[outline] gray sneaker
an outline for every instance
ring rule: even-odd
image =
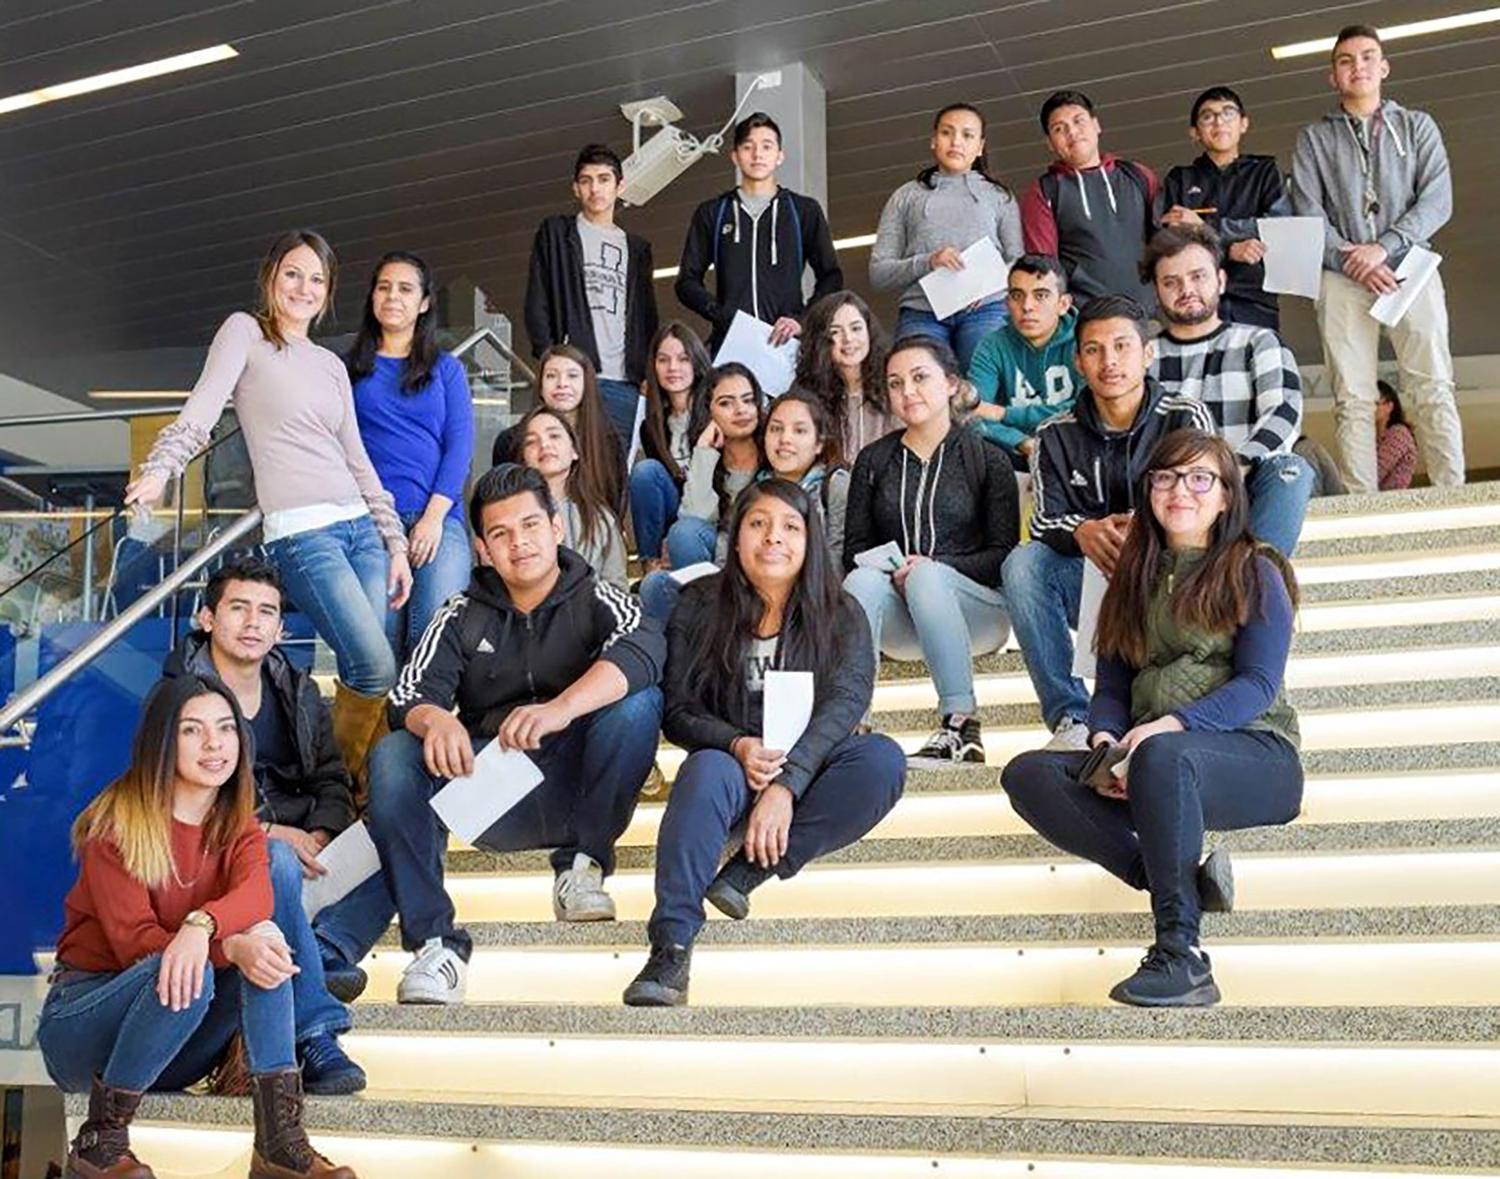
[[[553,906],[556,919],[565,922],[606,921],[616,919],[615,901],[603,890],[603,872],[601,866],[589,856],[581,852],[575,854],[572,867],[557,874],[554,885]]]
[[[1064,717],[1054,730],[1052,737],[1043,749],[1050,752],[1075,752],[1088,750],[1089,729],[1087,723],[1074,717]]]

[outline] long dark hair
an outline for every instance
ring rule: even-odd
[[[724,380],[734,377],[742,378],[749,384],[755,396],[757,408],[757,422],[753,435],[758,458],[757,468],[764,465],[763,435],[766,419],[766,401],[762,386],[755,374],[747,365],[739,362],[729,362],[711,370],[703,397],[704,413],[698,433],[693,435],[694,444],[711,419],[711,403],[716,389]],[[722,450],[712,478],[712,486],[718,501],[720,522],[728,518],[731,505],[725,489],[727,470]]]
[[[287,342],[276,316],[273,292],[275,280],[285,256],[297,248],[307,246],[317,256],[325,271],[326,283],[325,302],[311,324],[318,327],[333,311],[338,267],[336,255],[326,239],[313,230],[297,229],[283,234],[274,241],[262,260],[258,274],[257,302],[253,315],[260,327],[264,338],[278,350],[286,346]]]
[[[418,315],[414,327],[410,353],[406,359],[400,389],[407,394],[416,393],[428,384],[439,355],[436,331],[437,310],[435,304],[431,271],[424,259],[410,252],[397,250],[386,253],[376,264],[371,275],[359,330],[345,358],[351,381],[356,382],[374,372],[376,355],[383,339],[384,331],[374,312],[373,303],[376,286],[385,267],[394,264],[405,264],[416,270],[419,276],[422,298],[429,300],[429,308]]]
[[[771,419],[783,404],[793,403],[806,406],[818,439],[819,448],[813,463],[825,467],[825,476],[835,468],[843,465],[842,454],[842,441],[823,402],[811,392],[795,387],[772,401],[765,414],[761,430],[761,452],[766,471],[772,470],[765,441],[765,433]]]
[[[689,397],[688,437],[690,446],[705,427],[707,419],[706,398],[707,382],[713,366],[707,350],[695,332],[682,322],[673,320],[663,324],[653,336],[648,349],[647,373],[645,383],[646,411],[641,432],[642,449],[647,456],[660,462],[675,481],[682,482],[687,475],[671,455],[668,423],[669,403],[667,396],[661,389],[656,375],[655,358],[662,343],[668,338],[676,339],[683,345],[693,370],[693,384]]]
[[[234,772],[220,787],[201,831],[205,853],[222,852],[237,839],[255,812],[255,792],[251,743],[244,718],[233,692],[216,677],[190,673],[161,680],[148,694],[133,742],[130,765],[83,810],[71,828],[74,853],[81,853],[85,844],[98,838],[114,843],[130,876],[151,889],[166,885],[180,866],[173,862],[171,832],[177,761],[178,725],[186,703],[203,695],[217,695],[228,703],[238,731],[239,747]]]
[[[763,496],[778,499],[798,512],[806,525],[805,561],[784,609],[778,649],[778,666],[793,670],[812,670],[816,690],[824,689],[833,679],[843,659],[838,624],[842,603],[841,577],[832,562],[819,515],[808,493],[795,483],[777,478],[751,485],[738,497],[734,509],[727,560],[714,588],[701,591],[715,593],[714,608],[707,613],[702,632],[694,636],[689,650],[703,653],[693,664],[688,680],[692,692],[704,701],[711,713],[725,718],[743,713],[746,688],[745,664],[766,606],[740,563],[737,540],[747,513]]]
[[[798,356],[795,383],[819,397],[833,422],[840,449],[839,462],[854,458],[842,454],[843,438],[847,431],[848,399],[842,378],[834,362],[830,331],[835,314],[845,306],[853,306],[865,322],[870,345],[869,352],[860,367],[862,397],[885,414],[889,413],[884,371],[888,340],[882,326],[865,300],[852,291],[838,291],[820,298],[807,311]]]
[[[579,546],[594,546],[611,525],[613,507],[607,496],[607,489],[598,471],[584,463],[579,448],[577,432],[560,413],[541,404],[529,411],[518,424],[517,435],[520,452],[519,457],[524,464],[525,437],[531,424],[539,418],[546,417],[558,422],[564,429],[573,447],[576,457],[565,483],[568,498],[578,509],[581,531]]]
[[[1400,397],[1395,387],[1385,380],[1379,380],[1377,384],[1378,392],[1378,400],[1388,402],[1391,406],[1391,412],[1387,422],[1387,427],[1408,425]]]
[[[583,373],[583,395],[577,410],[577,419],[573,430],[581,464],[597,474],[605,500],[617,517],[623,517],[624,503],[623,468],[622,456],[602,401],[593,364],[586,354],[571,344],[555,344],[544,351],[537,366],[537,397],[539,405],[545,405],[541,395],[541,382],[547,363],[554,358],[565,358],[579,365]]]
[[[1236,454],[1220,437],[1193,429],[1178,429],[1166,435],[1157,446],[1135,492],[1138,507],[1100,609],[1096,640],[1099,655],[1117,657],[1134,667],[1144,667],[1148,654],[1148,617],[1167,548],[1164,530],[1150,507],[1149,480],[1151,471],[1176,467],[1207,458],[1217,470],[1227,504],[1211,529],[1207,553],[1172,590],[1171,616],[1182,626],[1222,635],[1240,628],[1260,609],[1260,589],[1255,564],[1258,555],[1271,559],[1281,574],[1295,610],[1298,598],[1295,576],[1289,564],[1271,547],[1258,545],[1248,530],[1248,496]]]
[[[987,121],[981,111],[968,102],[955,102],[942,107],[934,117],[932,130],[935,133],[945,115],[954,112],[966,112],[974,115],[980,121],[982,137],[987,136]],[[972,163],[970,170],[977,173],[980,177],[1008,194],[1010,190],[1000,181],[988,174],[987,152],[981,152]],[[924,168],[918,173],[917,181],[929,190],[936,188],[935,178],[942,169],[935,163]]]

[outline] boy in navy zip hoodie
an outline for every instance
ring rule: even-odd
[[[1200,400],[1166,393],[1147,373],[1154,354],[1144,309],[1128,296],[1104,296],[1086,306],[1077,321],[1078,366],[1087,384],[1071,411],[1053,416],[1038,426],[1031,462],[1035,503],[1029,542],[1011,551],[1003,568],[1002,587],[1012,624],[1047,725],[1054,733],[1049,750],[1086,749],[1089,696],[1081,679],[1072,674],[1074,646],[1070,628],[1077,626],[1086,557],[1110,576],[1130,525],[1134,490],[1160,440],[1179,427],[1215,432],[1214,420]]]
[[[680,302],[710,321],[709,353],[716,353],[737,311],[741,310],[773,326],[773,344],[801,335],[800,319],[809,301],[803,298],[802,279],[804,267],[811,267],[815,282],[810,302],[843,288],[843,278],[824,211],[816,200],[778,186],[774,173],[784,160],[779,126],[767,115],[758,111],[735,125],[733,157],[743,179],[737,187],[698,206],[690,223],[674,290]],[[715,290],[711,294],[703,278],[711,265],[716,270]]]
[[[1162,206],[1161,225],[1206,224],[1215,230],[1225,248],[1227,284],[1220,303],[1220,315],[1228,322],[1280,329],[1278,296],[1263,290],[1265,245],[1259,238],[1259,218],[1289,216],[1293,210],[1275,157],[1239,153],[1241,139],[1250,130],[1250,120],[1240,96],[1228,86],[1214,86],[1199,95],[1190,110],[1191,136],[1205,151],[1190,164],[1173,167],[1166,176],[1158,203]]]

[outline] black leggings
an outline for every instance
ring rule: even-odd
[[[1027,752],[1009,762],[1001,778],[1015,811],[1056,847],[1098,864],[1134,888],[1150,890],[1157,940],[1192,945],[1198,942],[1200,906],[1195,879],[1206,829],[1225,830],[1287,823],[1298,815],[1302,795],[1303,771],[1296,749],[1281,737],[1265,731],[1159,733],[1143,742],[1130,757],[1127,800],[1107,799],[1074,779],[1089,755],[1081,752]]]

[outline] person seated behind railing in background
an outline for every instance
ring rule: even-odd
[[[1115,746],[1129,752],[1123,773],[1089,765],[1090,752],[1025,752],[1006,766],[1001,779],[1016,812],[1057,847],[1097,863],[1132,887],[1150,891],[1156,938],[1137,972],[1109,992],[1118,1002],[1146,1006],[1204,1006],[1219,1000],[1208,955],[1199,948],[1200,911],[1230,911],[1234,886],[1227,853],[1219,848],[1200,866],[1205,831],[1287,823],[1298,815],[1303,785],[1296,715],[1285,697],[1284,677],[1298,592],[1290,566],[1274,549],[1257,544],[1248,528],[1248,497],[1236,455],[1221,438],[1184,429],[1163,438],[1138,484],[1138,509],[1103,600],[1097,633],[1098,675],[1087,723],[1090,747]]]
[[[400,609],[413,586],[406,534],[390,494],[382,486],[359,435],[348,374],[341,358],[307,338],[333,304],[337,262],[327,242],[316,233],[299,229],[277,239],[261,264],[256,311],[232,313],[216,333],[197,383],[178,417],[160,432],[138,476],[126,489],[124,503],[148,511],[203,446],[232,394],[252,465],[266,551],[281,573],[286,593],[336,655],[339,679],[334,707],[334,735],[352,777],[361,781],[368,750],[384,724],[385,695],[395,681],[398,665],[386,633],[387,609]]]
[[[146,1090],[180,1090],[203,1079],[221,1063],[236,1032],[241,1034],[251,1076],[255,1124],[251,1179],[355,1179],[350,1168],[335,1167],[311,1148],[302,1125],[302,1084],[294,1046],[294,985],[300,967],[273,917],[273,896],[266,837],[253,816],[255,797],[249,734],[234,696],[221,682],[190,673],[162,681],[148,695],[128,768],[83,811],[72,829],[80,876],[64,901],[65,922],[36,1038],[50,1076],[66,1092],[90,1092],[88,1115],[72,1142],[65,1173],[71,1179],[151,1176],[130,1150],[129,1127]]]
[[[772,876],[789,879],[813,860],[864,837],[899,800],[906,772],[901,749],[887,736],[857,731],[873,697],[874,665],[868,626],[858,603],[839,588],[838,567],[828,557],[813,493],[779,477],[757,483],[739,497],[730,531],[732,541],[723,572],[690,584],[670,622],[664,731],[690,754],[679,770],[658,837],[655,908],[649,924],[650,958],[623,996],[629,1006],[669,1006],[687,1001],[692,943],[704,922],[704,898],[735,920],[748,916],[751,893]],[[789,749],[769,749],[763,743],[768,671],[805,671],[813,676],[813,708],[806,729]],[[745,820],[744,847],[719,866],[732,831]]]
[[[579,554],[601,579],[623,590],[628,590],[625,545],[619,520],[608,501],[598,472],[585,464],[579,454],[577,436],[565,418],[543,406],[530,411],[519,424],[522,438],[521,455],[524,464],[543,475],[564,526],[564,544]]]
[[[1070,630],[1078,624],[1086,557],[1107,576],[1112,574],[1137,504],[1133,491],[1156,443],[1169,431],[1186,425],[1212,432],[1215,425],[1206,407],[1193,397],[1168,395],[1147,373],[1153,354],[1144,310],[1130,297],[1104,296],[1081,312],[1076,329],[1080,369],[1087,383],[1071,412],[1054,416],[1039,426],[1031,467],[1036,508],[1030,524],[1031,541],[1012,550],[1002,575],[1005,601],[1046,725],[1054,733],[1047,749],[1084,749],[1087,733],[1083,721],[1090,701],[1082,680],[1073,674],[1074,640]]]
[[[1000,591],[1001,568],[1019,538],[1017,482],[1002,452],[962,423],[974,396],[947,344],[931,337],[913,336],[897,340],[887,360],[886,375],[892,408],[905,427],[866,447],[854,464],[845,523],[844,587],[864,607],[872,632],[872,661],[881,654],[926,661],[937,692],[940,727],[913,757],[942,764],[985,761],[975,690],[973,656],[998,650],[1010,629]],[[865,566],[858,559],[871,550],[884,550],[890,557]]]
[[[293,982],[297,1051],[305,1088],[309,1093],[349,1093],[364,1088],[364,1074],[343,1052],[336,1039],[353,1025],[344,1003],[352,1002],[364,989],[367,976],[357,965],[389,926],[391,903],[383,877],[374,876],[337,903],[321,910],[310,925],[302,906],[302,881],[325,873],[317,858],[321,851],[356,820],[350,780],[333,738],[330,714],[313,676],[297,667],[280,647],[283,607],[281,583],[274,566],[255,556],[220,567],[209,579],[197,619],[199,630],[186,636],[168,656],[163,671],[167,677],[192,674],[219,678],[233,691],[251,733],[258,817],[270,840],[270,863],[276,894],[275,918],[302,969]]]
[[[1390,383],[1380,379],[1377,383],[1379,395],[1375,410],[1377,445],[1378,488],[1382,491],[1404,489],[1411,486],[1417,463],[1417,449],[1414,436],[1407,422],[1399,395]]]
[[[492,852],[553,847],[553,910],[560,921],[613,920],[616,906],[602,885],[614,866],[614,846],[628,825],[658,748],[665,637],[630,595],[597,578],[577,554],[561,546],[564,525],[541,474],[516,464],[502,464],[479,479],[470,501],[470,523],[486,549],[487,563],[475,568],[470,588],[440,610],[391,694],[392,732],[371,755],[371,803],[366,817],[400,916],[403,948],[418,953],[398,984],[397,1002],[441,1004],[462,1002],[472,941],[460,925],[442,879],[447,833],[429,801],[448,780],[472,772],[478,751],[494,738],[504,749],[525,751],[545,776],[540,785],[475,840]]]
[[[398,250],[385,255],[374,268],[358,335],[346,356],[361,439],[407,530],[414,588],[405,607],[388,612],[388,634],[399,664],[404,662],[442,602],[465,587],[472,561],[460,503],[473,457],[475,431],[471,393],[460,361],[438,347],[432,275],[424,260],[413,254]]]

